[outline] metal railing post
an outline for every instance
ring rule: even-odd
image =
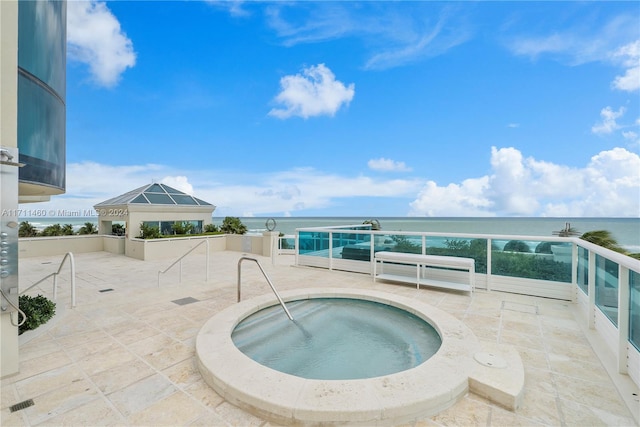
[[[71,282],[71,291],[72,307],[73,309],[76,305],[76,295],[75,268],[75,262],[73,254],[70,251],[68,254],[70,260]]]

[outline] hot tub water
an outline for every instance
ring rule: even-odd
[[[244,319],[235,328],[231,337],[237,348],[254,360],[270,368],[307,379],[342,380],[370,378],[392,374],[416,367],[434,355],[440,347],[442,341],[436,330],[426,321],[402,309],[376,302],[359,299],[337,298],[316,298],[286,302],[287,306],[296,321],[290,321],[278,304],[259,311]]]

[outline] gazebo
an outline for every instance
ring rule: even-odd
[[[173,234],[173,226],[177,223],[182,225],[191,224],[194,233],[203,231],[205,225],[212,223],[212,214],[216,206],[166,185],[159,183],[152,183],[128,192],[95,205],[94,208],[98,215],[99,234],[112,234],[112,224],[117,223],[124,223],[127,239],[138,237],[140,233],[141,224],[158,227],[161,234]]]

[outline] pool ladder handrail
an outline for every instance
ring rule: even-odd
[[[292,316],[286,306],[269,277],[257,259],[250,257],[246,256],[242,256],[238,262],[237,296],[237,302],[241,302],[241,268],[242,262],[246,260],[253,261],[257,264],[259,268],[275,295],[287,316],[292,321],[294,320]]]
[[[177,264],[179,263],[179,284],[182,280],[182,260],[192,252],[203,244],[207,245],[206,246],[205,265],[205,281],[209,281],[209,257],[210,251],[209,242],[207,238],[197,244],[180,257],[164,270],[158,270],[158,279],[157,283],[158,289],[160,286],[160,279],[162,274],[164,274]]]
[[[69,260],[70,270],[71,301],[71,307],[74,308],[76,307],[76,285],[75,262],[74,257],[72,252],[67,252],[64,256],[56,272],[54,272],[48,275],[34,283],[26,289],[20,291],[19,294],[21,295],[43,282],[48,278],[53,276],[53,300],[56,301],[57,299],[57,293],[58,283],[57,279],[65,263],[65,261]]]

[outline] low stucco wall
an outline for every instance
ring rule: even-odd
[[[63,255],[68,252],[77,253],[81,253],[105,251],[117,254],[124,254],[124,237],[99,235],[81,235],[79,236],[63,236],[49,237],[19,238],[18,246],[20,257],[35,257],[42,256]]]
[[[226,249],[226,235],[217,235],[215,236],[204,236],[177,238],[173,238],[151,239],[147,240],[141,239],[128,239],[125,244],[126,248],[125,252],[127,256],[143,260],[152,260],[172,258],[176,258],[181,256],[205,240],[208,240],[210,251],[224,251]],[[193,252],[204,253],[207,246],[203,244]]]
[[[29,257],[63,255],[68,252],[81,253],[105,251],[116,254],[121,254],[141,260],[150,260],[178,258],[206,239],[209,243],[210,252],[228,250],[266,256],[271,256],[271,252],[278,237],[277,233],[266,233],[262,236],[246,235],[221,235],[155,239],[127,239],[123,236],[93,235],[23,238],[19,238],[19,257]],[[204,244],[194,252],[202,252],[206,250]]]

